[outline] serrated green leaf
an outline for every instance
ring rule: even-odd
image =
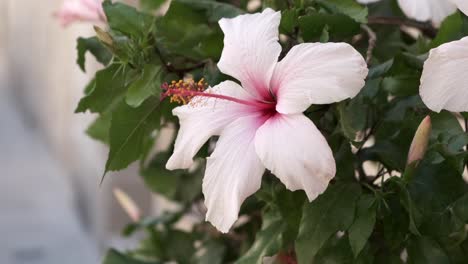
[[[106,65],[110,62],[112,58],[112,54],[102,45],[96,37],[84,38],[80,37],[77,41],[77,63],[83,72],[85,72],[85,56],[88,51],[95,57],[97,61],[104,65]]]
[[[125,4],[119,3],[113,3],[110,1],[104,1],[103,6],[108,22],[109,27],[113,30],[125,34],[129,36],[138,37],[142,37],[145,33],[149,32],[153,20],[152,16],[142,13],[135,9],[135,8]]]
[[[159,111],[158,111],[160,103],[159,100],[155,98],[150,98],[137,108],[133,108],[129,106],[124,102],[120,103],[112,114],[110,132],[110,148],[107,162],[106,163],[105,172],[119,170],[126,168],[131,163],[139,159],[143,154],[144,144],[153,131],[160,126]]]
[[[93,86],[88,89],[86,96],[81,99],[75,111],[76,113],[83,112],[88,110],[94,113],[101,113],[111,108],[112,108],[122,100],[128,84],[131,80],[132,71],[123,68],[119,65],[113,64],[104,69],[97,72]]]
[[[305,205],[303,209],[303,214],[296,243],[296,252],[299,263],[310,263],[328,239],[339,231],[346,231],[353,222],[356,208],[356,202],[361,192],[359,185],[352,183],[338,183],[329,186],[327,190],[314,201]]]
[[[160,94],[161,89],[162,75],[163,72],[161,66],[157,65],[147,64],[142,71],[137,79],[132,83],[130,85],[126,94],[126,99],[127,104],[133,107],[137,107],[150,96],[154,96],[158,99]]]

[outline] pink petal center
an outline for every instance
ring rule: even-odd
[[[170,96],[172,102],[173,101],[185,104],[189,103],[192,98],[197,97],[217,98],[218,99],[230,101],[247,107],[254,112],[259,112],[264,116],[268,118],[276,114],[276,101],[272,99],[274,97],[270,95],[271,100],[265,101],[252,98],[251,100],[242,99],[222,94],[212,93],[205,91],[206,85],[202,80],[199,82],[190,81],[186,82],[182,81],[176,82],[172,82],[170,85],[166,83],[162,85],[163,92],[161,96],[161,101]]]

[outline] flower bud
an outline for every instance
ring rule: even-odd
[[[136,222],[140,220],[141,215],[140,210],[134,201],[124,192],[118,188],[115,188],[113,191],[116,198],[118,202],[123,209],[130,218],[132,221]]]
[[[103,30],[97,26],[94,26],[94,29],[96,33],[97,38],[103,43],[108,46],[112,46],[113,44],[113,39],[111,35],[107,32]]]
[[[418,128],[411,144],[408,156],[407,165],[409,165],[422,160],[427,150],[428,145],[432,127],[430,116],[427,116],[421,123]]]

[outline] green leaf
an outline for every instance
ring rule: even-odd
[[[298,11],[295,9],[288,9],[283,11],[282,10],[280,26],[280,30],[281,32],[289,34],[294,32],[294,30],[298,25]]]
[[[149,262],[135,259],[132,257],[128,255],[123,254],[113,249],[112,249],[107,252],[107,253],[105,257],[104,256],[103,264],[158,264],[161,262]]]
[[[130,85],[128,90],[126,94],[126,100],[127,104],[133,107],[137,107],[150,96],[154,96],[159,98],[160,93],[161,89],[162,75],[163,72],[161,66],[158,65],[146,64],[139,77]]]
[[[150,98],[137,108],[133,108],[129,106],[124,102],[120,103],[115,110],[112,115],[110,133],[110,148],[107,162],[106,163],[105,172],[119,170],[126,168],[129,164],[138,159],[143,155],[145,144],[151,136],[152,132],[159,127],[160,123],[159,114],[158,110],[160,103],[157,98]]]
[[[439,246],[437,242],[425,237],[419,237],[411,240],[409,244],[407,249],[408,255],[408,262],[406,263],[413,264],[429,264],[427,263],[436,264],[451,264],[451,262],[445,251]]]
[[[178,230],[170,230],[166,232],[162,238],[165,248],[165,254],[167,259],[175,261],[177,263],[190,263],[190,261],[193,257],[195,253],[193,234]]]
[[[310,263],[321,248],[330,237],[340,231],[346,231],[353,222],[357,200],[361,192],[359,185],[352,183],[338,183],[329,186],[327,190],[315,200],[311,203],[305,204],[302,219],[300,224],[298,237],[296,241],[296,251],[299,263]]]
[[[100,141],[106,144],[109,144],[109,133],[111,122],[111,114],[107,113],[104,113],[97,117],[94,122],[90,125],[86,131],[87,134],[92,138]]]
[[[312,263],[347,264],[358,264],[362,263],[358,260],[353,259],[353,256],[346,236],[339,238],[331,237],[318,253],[316,257]]]
[[[437,36],[433,39],[431,43],[430,48],[434,48],[444,43],[460,39],[468,34],[468,20],[459,12],[457,12],[452,15],[446,18],[441,25],[438,32]]]
[[[120,3],[113,3],[110,1],[104,1],[103,6],[108,22],[109,27],[113,30],[125,34],[129,36],[140,37],[148,32],[153,20],[152,16],[142,13],[138,11],[133,7]]]
[[[466,193],[454,203],[453,207],[453,211],[458,218],[467,223],[468,223],[468,193]]]
[[[88,94],[81,99],[75,112],[78,113],[88,110],[94,113],[101,113],[111,108],[112,108],[122,100],[128,83],[131,79],[131,71],[127,70],[116,64],[113,64],[106,68],[97,72],[94,83],[91,83],[92,87],[88,88]]]
[[[367,7],[359,4],[353,0],[316,0],[319,4],[335,13],[339,13],[348,16],[357,22],[362,23],[367,23],[367,18],[368,12]]]
[[[312,13],[301,17],[300,16],[298,21],[300,30],[305,41],[309,42],[313,41],[317,41],[322,36],[325,28],[331,39],[349,37],[359,33],[360,27],[358,23],[346,16],[341,14],[336,14]]]
[[[155,10],[161,7],[161,5],[165,3],[167,1],[165,0],[140,0],[140,5],[143,9],[148,10]]]
[[[210,25],[207,18],[204,13],[197,10],[193,5],[194,2],[187,3],[180,1],[172,1],[169,9],[164,17],[158,20],[155,35],[160,49],[165,53],[171,56],[176,55],[184,56],[192,59],[199,60],[210,58],[217,60],[219,59],[223,45],[223,35],[218,25]]]
[[[206,12],[206,16],[209,22],[217,23],[221,18],[232,18],[244,13],[243,9],[240,9],[233,5],[225,3],[213,1],[214,0],[199,0],[195,1],[191,0],[173,0],[173,1],[185,4],[196,10],[202,11]]]
[[[375,202],[375,198],[371,195],[364,195],[360,197],[357,206],[357,210],[356,217],[353,223],[349,229],[349,238],[350,246],[356,258],[364,247],[372,233],[376,219],[376,211],[373,205]]]
[[[112,58],[112,54],[102,45],[96,37],[84,38],[80,37],[77,41],[77,64],[80,66],[81,70],[85,72],[85,56],[88,51],[95,57],[97,61],[104,65],[106,65],[110,62]]]
[[[251,248],[247,252],[244,256],[242,256],[239,260],[234,263],[239,264],[261,264],[264,256],[272,256],[280,250],[282,241],[282,233],[285,227],[284,223],[281,218],[275,212],[271,212],[264,215],[262,230],[257,233],[255,241]]]
[[[418,94],[423,64],[423,58],[418,57],[405,53],[397,54],[393,60],[392,65],[385,74],[385,78],[383,79],[382,84],[383,89],[396,96],[407,96],[414,95]]]

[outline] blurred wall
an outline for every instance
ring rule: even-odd
[[[100,143],[88,138],[84,132],[89,123],[93,120],[94,116],[72,113],[83,94],[83,89],[94,73],[100,66],[89,56],[86,67],[88,74],[82,73],[76,63],[76,37],[81,36],[89,37],[93,34],[92,25],[74,25],[66,29],[62,28],[52,15],[61,4],[63,0],[0,0],[0,51],[6,51],[4,57],[7,65],[9,89],[31,126],[39,131],[56,157],[70,173],[69,177],[74,187],[84,223],[89,232],[102,242],[115,234],[128,220],[113,199],[111,192],[112,186],[119,186],[133,194],[143,208],[149,207],[150,195],[143,186],[134,168],[115,175],[108,175],[103,185],[99,188],[99,183],[103,170],[108,149]]]

